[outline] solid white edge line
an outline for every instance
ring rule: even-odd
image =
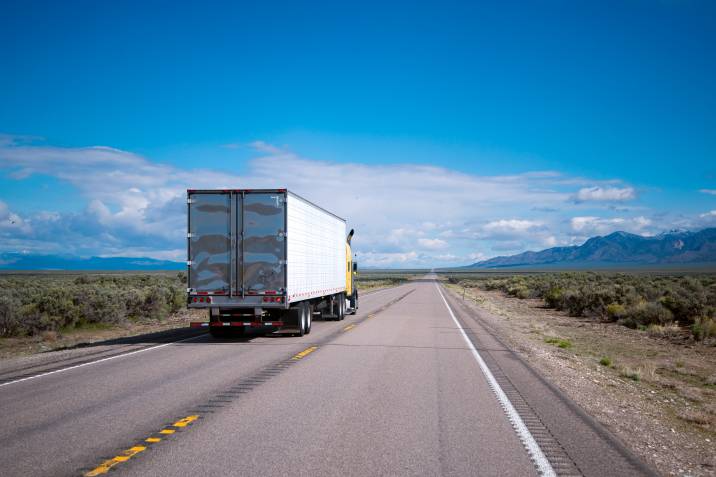
[[[498,399],[505,413],[512,424],[515,431],[530,455],[539,473],[543,476],[547,476],[551,477],[557,475],[539,446],[510,401],[498,383],[481,356],[471,341],[458,321],[438,285],[436,282],[436,287],[452,319],[460,331],[463,338],[487,380],[489,385]]]
[[[138,350],[120,354],[81,364],[59,369],[15,380],[0,384],[1,387],[46,376],[63,372],[111,360],[137,354],[144,352],[161,348],[174,344],[192,340],[205,335],[200,335],[188,338]]]

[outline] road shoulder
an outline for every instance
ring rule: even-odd
[[[691,426],[674,417],[674,411],[679,407],[689,409],[689,400],[664,395],[647,383],[624,376],[618,370],[599,364],[599,353],[592,348],[599,348],[599,340],[610,340],[610,345],[614,346],[614,337],[595,326],[588,325],[570,317],[560,316],[552,310],[546,310],[533,300],[519,300],[507,297],[498,292],[489,292],[472,288],[463,295],[462,288],[449,287],[452,298],[476,317],[496,336],[532,367],[627,446],[633,453],[665,475],[714,475],[713,458],[716,452],[712,438],[700,432],[694,433]],[[588,344],[591,352],[585,352]]]

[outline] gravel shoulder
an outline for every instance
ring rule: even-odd
[[[541,300],[512,298],[500,292],[446,285],[456,296],[465,300],[497,335],[568,396],[607,428],[628,447],[664,475],[716,476],[716,347],[700,344],[687,344],[678,336],[657,336],[610,323],[602,323],[592,319],[571,317],[562,312],[545,308]]]

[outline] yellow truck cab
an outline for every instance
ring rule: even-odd
[[[352,228],[346,239],[346,290],[345,295],[348,302],[346,311],[350,314],[355,314],[358,308],[358,291],[355,281],[357,277],[357,263],[353,261],[353,257],[351,245],[351,241],[355,231]]]

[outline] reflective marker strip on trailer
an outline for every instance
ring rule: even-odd
[[[190,322],[190,328],[217,327],[250,327],[273,326],[283,326],[285,322],[277,321],[273,322]]]

